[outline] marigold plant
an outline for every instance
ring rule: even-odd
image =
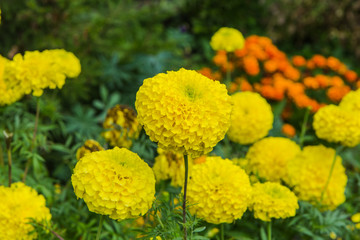
[[[0,197],[1,201],[0,208],[0,239],[7,240],[24,240],[37,239],[37,234],[33,232],[35,228],[30,223],[32,218],[37,223],[45,224],[43,222],[50,222],[51,218],[50,210],[46,206],[45,198],[37,193],[34,189],[21,182],[12,183],[11,187],[0,186]]]
[[[76,159],[79,160],[84,156],[89,153],[99,151],[104,150],[104,149],[97,141],[92,139],[89,139],[85,141],[84,145],[83,145],[77,150],[76,155]]]
[[[345,170],[342,164],[342,158],[337,155],[331,178],[322,199],[321,199],[323,190],[329,176],[330,169],[335,155],[335,149],[325,147],[321,144],[316,146],[307,146],[297,155],[293,159],[289,161],[287,166],[288,176],[285,180],[293,189],[299,199],[299,200],[308,201],[316,206],[320,204],[322,209],[328,209],[332,210],[334,209],[345,201],[345,194],[344,194],[347,181],[347,177],[345,173]]]
[[[237,30],[237,29],[225,27],[222,27],[212,36],[210,44],[211,46],[214,50],[224,50],[228,52],[232,52],[238,49],[242,49],[244,45],[244,38],[240,31]]]
[[[190,212],[210,223],[218,224],[223,223],[230,223],[237,219],[241,218],[251,200],[252,190],[248,176],[243,169],[233,164],[230,160],[219,157],[206,157],[206,161],[204,163],[193,165],[192,171],[189,178],[188,191],[188,200],[190,205]]]
[[[127,149],[114,147],[114,149],[94,152],[87,154],[77,162],[71,180],[76,196],[83,199],[87,205],[90,211],[104,215],[109,215],[111,219],[121,220],[129,218],[134,218],[145,214],[150,208],[154,199],[155,189],[155,179],[154,174],[150,167],[136,154]]]
[[[270,105],[259,94],[251,92],[239,92],[232,95],[234,106],[233,111],[231,117],[231,125],[227,133],[230,140],[241,144],[250,144],[266,136],[271,128],[273,123],[273,114]]]
[[[246,159],[249,161],[248,165],[250,170],[256,175],[269,181],[279,181],[285,177],[287,173],[286,168],[288,162],[297,155],[301,151],[299,146],[293,141],[289,139],[280,137],[269,137],[261,140],[252,145],[249,149],[246,155]]]
[[[152,78],[145,79],[136,96],[135,106],[138,113],[138,121],[143,125],[146,132],[152,141],[158,142],[159,146],[165,150],[176,151],[195,157],[210,152],[215,145],[223,138],[230,125],[230,116],[232,109],[232,101],[228,94],[225,86],[216,81],[211,80],[197,72],[191,70],[181,69],[178,71],[169,71],[165,74],[161,73]]]
[[[296,196],[291,190],[284,186],[279,183],[271,182],[266,182],[264,183],[257,183],[253,185],[253,193],[252,202],[250,208],[254,213],[254,217],[263,221],[269,221],[273,218],[279,219],[280,218],[286,218],[295,216],[296,211],[299,207],[298,200]]]

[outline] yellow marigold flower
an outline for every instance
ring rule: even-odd
[[[30,234],[30,232],[34,231],[34,227],[29,223],[31,222],[30,218],[34,219],[37,222],[41,223],[45,221],[48,222],[51,220],[51,215],[49,210],[46,206],[45,198],[37,193],[34,189],[21,182],[12,183],[11,187],[0,186],[0,197],[1,201],[0,208],[0,239],[7,240],[24,240],[37,239],[37,233]]]
[[[355,91],[351,91],[343,97],[339,105],[340,108],[350,111],[360,113],[360,89],[359,89]]]
[[[270,106],[264,98],[257,93],[251,92],[239,92],[232,95],[234,103],[233,111],[231,117],[231,125],[227,133],[228,136],[231,141],[236,142],[240,144],[250,144],[266,136],[272,127],[273,121],[273,114]]]
[[[42,52],[36,51],[26,51],[23,57],[21,54],[16,54],[12,60],[6,66],[4,73],[4,78],[11,83],[7,88],[19,92],[21,96],[32,93],[35,96],[41,96],[45,88],[55,89],[56,87],[61,89],[65,82],[66,77],[76,77],[80,72],[80,64],[78,59],[73,54],[60,49],[53,50],[46,50]],[[15,85],[13,82],[20,83]]]
[[[327,181],[335,154],[335,150],[331,148],[327,148],[322,145],[315,146],[310,146],[304,147],[303,151],[296,156],[295,158],[288,162],[287,171],[288,169],[288,178],[285,180],[297,195],[299,200],[308,201],[315,205],[319,203],[321,198],[321,194]],[[321,203],[324,209],[328,209],[332,210],[345,201],[345,193],[344,195],[347,179],[344,168],[342,164],[342,159],[340,156],[336,156],[336,160],[331,178]]]
[[[152,78],[145,79],[136,96],[135,106],[138,113],[138,121],[143,125],[146,132],[154,142],[158,142],[160,147],[166,150],[192,155],[194,157],[210,152],[215,145],[223,138],[230,125],[230,116],[232,108],[232,102],[224,84],[209,79],[196,71],[190,70],[186,70],[182,68],[178,71],[169,71],[165,74],[161,73]]]
[[[230,223],[237,219],[241,218],[251,200],[252,190],[248,176],[243,169],[233,164],[230,160],[219,157],[207,157],[206,162],[199,164],[193,165],[192,171],[189,178],[187,193],[188,200],[191,206],[189,209],[192,214],[195,214],[199,217],[210,223],[218,224],[223,223]]]
[[[153,168],[154,173],[157,181],[171,179],[171,185],[176,186],[174,187],[179,187],[183,186],[185,177],[184,155],[180,153],[175,153],[158,148],[159,155],[155,158],[155,162]],[[189,173],[192,167],[193,161],[189,159],[188,164],[189,162]]]
[[[85,141],[84,145],[79,148],[76,153],[76,159],[79,160],[84,156],[87,154],[92,152],[104,150],[104,148],[96,141],[92,139],[90,139]]]
[[[355,222],[355,227],[358,229],[360,229],[360,213],[357,213],[351,216],[351,220],[354,224]]]
[[[151,206],[154,199],[155,189],[155,180],[153,172],[149,166],[136,154],[127,149],[114,147],[114,149],[89,153],[79,160],[74,168],[74,172],[71,178],[75,193],[78,198],[83,198],[90,211],[104,215],[109,215],[110,218],[120,220],[137,217],[146,213]]]
[[[133,109],[128,106],[124,105],[116,105],[116,106],[108,110],[107,115],[103,124],[103,128],[107,130],[101,134],[110,144],[112,146],[116,146],[121,147],[130,148],[132,144],[132,140],[137,139],[141,130],[141,126],[137,120],[136,113]]]
[[[5,73],[5,70],[11,61],[1,56],[0,57],[0,106],[2,105],[6,105],[11,104],[17,101],[24,95],[24,91],[21,86],[23,86],[19,80],[12,75],[9,76],[9,74],[7,70]]]
[[[286,169],[287,163],[293,158],[301,151],[299,146],[293,141],[289,139],[280,137],[269,137],[261,140],[252,145],[249,149],[246,156],[249,162],[249,166],[250,171],[256,175],[269,181],[279,181],[287,175]]]
[[[253,189],[253,200],[250,209],[252,209],[254,213],[254,217],[263,221],[271,221],[271,218],[286,218],[291,217],[296,215],[296,211],[299,207],[297,198],[291,190],[284,186],[279,183],[273,182],[267,182],[263,183],[258,183],[254,184]]]
[[[220,50],[224,50],[228,52],[232,52],[239,49],[243,49],[245,41],[243,36],[241,32],[234,28],[222,27],[212,36],[210,44],[212,48],[216,51]]]
[[[352,147],[357,146],[360,142],[360,113],[354,111],[350,111],[340,107],[333,105],[329,105],[322,108],[320,108],[314,116],[313,126],[316,134],[318,138],[324,139],[330,142],[336,142],[340,143],[345,146]]]

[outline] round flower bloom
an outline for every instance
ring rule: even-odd
[[[321,194],[327,181],[335,154],[335,150],[331,148],[327,148],[322,145],[315,146],[310,146],[304,147],[303,151],[296,156],[295,158],[288,162],[287,170],[289,175],[284,179],[298,196],[299,200],[308,201],[315,205],[319,203],[321,199]],[[321,203],[324,209],[328,209],[332,210],[345,201],[345,190],[347,179],[344,168],[342,164],[342,160],[340,156],[336,156],[336,160],[331,178],[328,186],[325,192]]]
[[[269,137],[261,140],[257,142],[249,148],[246,157],[249,161],[249,169],[256,175],[269,181],[279,181],[286,176],[286,168],[288,161],[295,157],[301,151],[299,146],[293,141],[287,138],[277,137]]]
[[[356,225],[354,226],[358,229],[360,229],[360,212],[358,213],[357,213],[351,216],[351,221]]]
[[[174,187],[179,187],[183,186],[185,178],[185,174],[184,155],[180,153],[175,153],[158,148],[159,155],[155,158],[155,162],[153,168],[154,173],[157,181],[166,180],[171,179],[171,185],[176,186]],[[193,161],[189,159],[188,163],[189,165],[189,173],[192,167]]]
[[[24,240],[37,239],[37,233],[31,233],[35,228],[29,223],[31,222],[30,218],[34,219],[37,222],[41,223],[45,221],[49,222],[51,219],[51,215],[49,210],[46,206],[45,198],[37,193],[34,189],[21,182],[12,183],[11,187],[0,186],[0,197],[1,201],[0,208],[0,239],[9,240]]]
[[[236,142],[240,144],[250,144],[266,136],[272,127],[274,117],[272,112],[271,107],[264,98],[257,93],[251,92],[239,92],[232,95],[234,103],[233,111],[231,117],[231,125],[227,133],[228,136],[231,141]]]
[[[96,141],[92,139],[90,139],[85,141],[84,145],[79,148],[76,153],[76,159],[79,160],[84,156],[87,154],[92,152],[104,150],[104,148]]]
[[[248,176],[243,169],[237,166],[227,159],[222,159],[219,157],[207,157],[204,163],[193,165],[192,171],[189,178],[187,193],[187,198],[191,206],[189,209],[192,214],[195,214],[199,217],[210,223],[218,224],[223,223],[230,223],[237,219],[241,218],[251,200],[252,190]]]
[[[73,54],[61,49],[57,49],[53,50],[46,50],[42,52],[36,51],[26,51],[23,57],[20,53],[15,55],[12,61],[8,61],[5,67],[3,77],[3,84],[0,84],[0,92],[4,91],[6,93],[0,94],[11,95],[7,97],[13,101],[0,101],[0,105],[9,104],[16,101],[22,97],[23,95],[32,93],[35,96],[41,96],[45,88],[55,89],[56,88],[62,88],[65,82],[66,77],[77,77],[81,71],[80,62]]]
[[[284,124],[283,125],[281,130],[284,135],[290,138],[294,137],[296,134],[296,129],[291,125],[286,123]]]
[[[243,36],[241,32],[234,28],[222,27],[212,36],[210,44],[213,49],[217,51],[218,50],[224,50],[228,52],[232,52],[239,49],[243,49],[245,41]]]
[[[104,129],[107,129],[107,131],[103,132],[102,135],[110,144],[112,146],[116,146],[121,147],[130,148],[132,144],[132,140],[137,139],[141,130],[141,127],[138,121],[136,116],[136,112],[131,108],[125,105],[116,105],[116,106],[108,110],[106,118],[103,124]]]
[[[154,199],[155,189],[155,180],[153,172],[149,166],[136,154],[127,149],[114,147],[114,149],[89,153],[79,160],[74,168],[74,172],[71,178],[75,193],[78,198],[83,198],[90,211],[104,215],[109,215],[110,218],[120,220],[137,217],[146,213],[151,206]]]
[[[271,218],[286,218],[291,217],[296,215],[296,211],[299,207],[297,197],[291,190],[284,186],[279,183],[273,182],[266,182],[264,183],[257,183],[253,185],[253,200],[250,209],[252,209],[254,213],[254,217],[263,221],[271,221]]]
[[[355,91],[351,91],[343,97],[339,105],[340,108],[350,111],[360,113],[360,89],[359,89]]]
[[[329,105],[319,109],[317,113],[314,116],[313,127],[317,136],[330,142],[336,142],[340,143],[345,146],[353,147],[360,143],[360,113],[353,111],[346,110],[346,107],[340,107],[333,105]]]
[[[166,150],[188,154],[196,157],[209,152],[224,136],[229,127],[232,104],[231,98],[227,93],[225,85],[209,79],[201,74],[191,70],[180,69],[179,71],[168,71],[167,74],[161,73],[152,78],[145,79],[143,84],[137,93],[135,105],[138,113],[138,121],[143,125],[146,132],[152,141],[158,142],[160,147]]]

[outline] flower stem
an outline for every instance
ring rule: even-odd
[[[8,171],[9,187],[11,186],[12,180],[12,163],[11,146],[11,140],[12,142],[13,133],[9,133],[5,131],[3,131],[3,133],[5,137],[6,146],[8,158]]]
[[[38,125],[39,118],[40,106],[40,98],[37,98],[36,101],[37,101],[36,108],[36,113],[35,117],[34,130],[33,134],[32,143],[30,149],[30,150],[32,153],[36,145],[36,137]],[[27,174],[31,163],[31,159],[30,157],[27,161],[25,168],[23,178],[22,180],[25,184]]]
[[[220,230],[221,240],[222,240],[226,239],[224,237],[224,224],[223,222],[220,226]]]
[[[1,143],[0,144],[0,166],[3,167],[4,165],[4,164],[3,149]]]
[[[99,240],[101,235],[101,232],[104,220],[104,215],[100,215],[100,217],[98,229],[96,237],[96,240]]]
[[[268,236],[267,237],[268,239],[266,240],[271,240],[272,236],[272,230],[271,219],[268,223],[267,228],[267,232]]]
[[[184,189],[183,200],[183,220],[184,236],[184,240],[188,239],[187,238],[186,218],[186,195],[187,191],[188,173],[188,155],[184,155],[185,171]]]
[[[336,158],[339,152],[342,150],[343,146],[339,146],[341,147],[335,149],[335,152],[332,163],[330,170],[329,175],[323,189],[321,193],[320,201],[319,204],[320,202],[320,206],[322,202],[326,191],[330,182],[331,177],[333,172],[336,161]]]
[[[303,123],[302,126],[299,140],[299,144],[302,149],[303,146],[304,138],[306,131],[308,119],[309,118],[310,108],[308,108],[310,107],[306,108],[306,110]]]

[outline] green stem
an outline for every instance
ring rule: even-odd
[[[330,182],[333,171],[335,166],[336,160],[336,158],[338,154],[343,148],[343,146],[339,146],[341,147],[335,149],[335,152],[332,163],[330,170],[329,175],[323,189],[321,193],[320,201],[319,204],[321,205],[322,202],[326,191]]]
[[[271,240],[272,236],[272,230],[271,219],[268,223],[267,228],[268,240]]]
[[[187,191],[188,173],[188,155],[184,155],[185,171],[184,189],[183,200],[183,220],[184,236],[184,240],[187,240],[187,236],[186,219],[186,195]]]
[[[36,146],[36,137],[38,125],[40,109],[40,98],[37,98],[36,111],[35,121],[34,125],[34,129],[32,141],[30,149],[30,150],[32,153]],[[25,168],[23,177],[22,181],[25,183],[28,171],[30,167],[31,163],[31,159],[30,157],[27,161]]]
[[[8,173],[9,183],[9,187],[11,187],[12,179],[12,160],[11,149],[10,147],[7,151],[8,157]]]
[[[226,76],[224,84],[227,86],[228,89],[230,87],[231,79],[231,72],[228,66],[230,62],[229,60],[229,56],[227,52],[226,59]]]
[[[220,230],[221,240],[222,240],[226,239],[224,237],[224,224],[223,222],[220,226]]]
[[[4,167],[2,166],[4,166],[4,162],[3,151],[2,145],[0,142],[0,166]]]
[[[11,148],[11,144],[13,136],[13,133],[9,133],[5,131],[3,131],[3,132],[5,139],[6,146],[8,158],[8,171],[9,187],[11,186],[12,180],[12,161]]]
[[[310,107],[306,108],[306,110],[303,123],[302,125],[300,137],[299,142],[300,147],[302,148],[303,146],[304,138],[306,131],[308,119],[309,118],[310,108],[308,108]]]
[[[96,237],[96,240],[99,240],[101,235],[101,232],[104,220],[104,215],[100,215],[100,217],[98,229]]]

